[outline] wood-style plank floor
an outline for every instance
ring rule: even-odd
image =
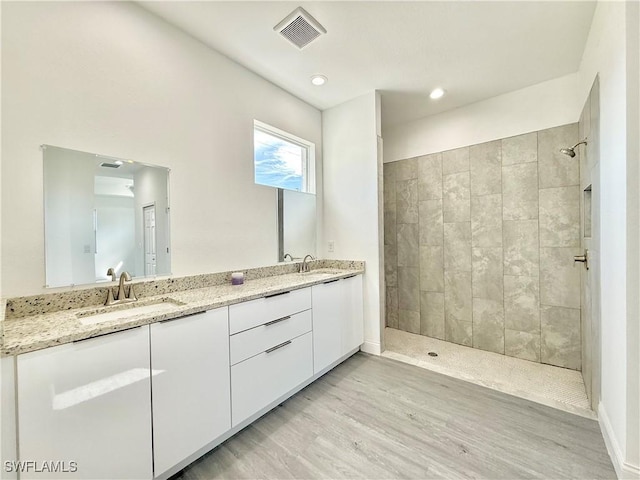
[[[578,416],[389,359],[358,353],[263,417],[192,464],[173,478],[188,480],[215,479],[351,479],[442,478],[529,479],[616,479],[597,421]]]

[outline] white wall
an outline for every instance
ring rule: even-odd
[[[627,421],[632,427],[627,430],[627,452],[626,463],[637,467],[640,466],[640,294],[640,253],[638,247],[640,243],[640,71],[640,3],[630,1],[627,5],[626,19],[627,65],[627,213],[627,220]]]
[[[379,171],[377,146],[379,95],[375,92],[371,92],[323,112],[323,129],[324,163],[323,168],[324,190],[324,240],[318,251],[326,258],[366,260],[366,272],[364,278],[364,291],[365,343],[363,350],[376,354],[380,354],[380,295],[379,222],[378,203],[379,199],[378,180]],[[328,252],[327,245],[330,240],[335,244],[335,252]]]
[[[597,73],[600,83],[600,124],[601,236],[601,330],[602,382],[599,415],[604,437],[619,477],[638,476],[638,402],[638,371],[637,358],[638,338],[628,338],[629,332],[633,330],[632,324],[637,326],[638,318],[627,311],[627,301],[638,298],[637,283],[633,292],[627,282],[627,275],[639,267],[628,259],[628,251],[635,251],[638,245],[627,245],[628,229],[637,223],[637,211],[627,209],[628,183],[635,180],[627,174],[627,166],[639,159],[628,157],[628,140],[638,139],[638,129],[627,123],[627,102],[638,97],[627,90],[627,36],[626,11],[632,4],[621,2],[598,2],[578,75],[579,99],[584,100]]]
[[[177,276],[263,265],[277,262],[276,195],[271,188],[254,185],[252,131],[254,118],[316,143],[317,171],[321,171],[321,112],[215,52],[136,5],[126,2],[2,2],[2,224],[2,255],[3,297],[44,292],[44,257],[42,156],[39,147],[43,143],[171,167],[171,189],[172,271]]]
[[[577,95],[577,73],[565,76],[429,117],[383,129],[384,147],[384,162],[394,161],[481,143],[576,122],[584,102]]]

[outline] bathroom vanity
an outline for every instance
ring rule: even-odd
[[[226,274],[135,284],[142,305],[112,310],[96,305],[42,312],[43,297],[8,301],[2,354],[3,384],[3,438],[17,438],[15,445],[3,443],[3,464],[8,461],[23,471],[18,478],[168,478],[355,353],[363,342],[362,262],[323,263],[316,261],[309,273],[294,273],[281,266],[246,271],[247,282],[239,286],[229,286]],[[99,296],[96,292],[79,291],[86,303]],[[52,299],[55,309],[66,304]],[[160,290],[161,295],[140,295]]]

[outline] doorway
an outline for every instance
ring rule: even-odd
[[[145,276],[155,276],[156,274],[157,259],[156,250],[156,229],[155,204],[151,204],[143,207],[144,228],[144,248]]]

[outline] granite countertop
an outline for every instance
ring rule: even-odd
[[[303,274],[297,273],[289,273],[246,280],[243,285],[220,284],[144,297],[133,303],[107,307],[97,305],[15,317],[5,317],[3,323],[3,340],[1,352],[2,356],[16,355],[136,327],[205,311],[270,295],[310,286],[363,273],[364,269],[363,265],[355,265],[354,268],[319,268]],[[119,310],[126,312],[130,307],[161,304],[162,308],[158,310],[87,325],[81,324],[81,318],[88,318],[92,315]]]

